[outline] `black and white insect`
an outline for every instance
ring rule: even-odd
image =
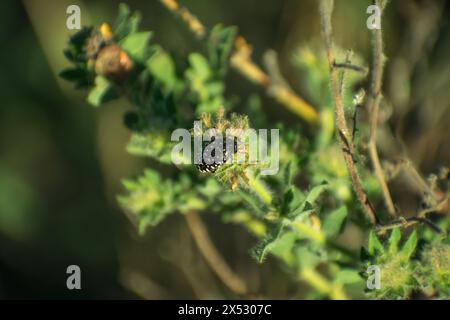
[[[228,137],[224,140],[222,144],[223,152],[223,159],[215,159],[215,149],[211,149],[210,156],[204,156],[204,150],[209,147],[210,149],[215,140],[214,135],[211,139],[211,141],[204,145],[201,151],[201,154],[198,155],[198,159],[201,159],[201,163],[195,165],[198,170],[203,173],[214,173],[218,168],[229,160],[237,150],[238,145],[236,137],[232,138]],[[233,154],[229,154],[227,146],[231,144],[233,145]]]

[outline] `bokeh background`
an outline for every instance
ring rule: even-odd
[[[202,259],[181,217],[173,214],[156,228],[148,230],[144,237],[138,236],[134,226],[118,207],[116,197],[122,190],[121,180],[138,175],[149,162],[125,153],[129,133],[122,124],[123,102],[116,102],[96,110],[84,103],[84,93],[76,91],[56,75],[67,65],[62,52],[71,33],[66,27],[66,6],[77,3],[81,8],[81,24],[97,24],[115,19],[119,1],[4,0],[0,5],[0,299],[23,298],[111,298],[118,299],[141,298],[155,299],[176,298],[225,298],[230,296]],[[450,39],[448,1],[391,0],[384,21],[387,62],[384,92],[392,103],[387,138],[382,140],[382,153],[391,158],[406,154],[424,175],[437,171],[441,166],[450,164]],[[209,27],[219,23],[238,26],[241,34],[253,45],[255,61],[261,63],[263,53],[269,48],[277,51],[284,76],[295,90],[302,95],[302,77],[298,70],[292,67],[292,54],[300,44],[318,40],[320,33],[316,0],[281,0],[186,0],[180,2],[189,8]],[[225,225],[215,216],[207,216],[205,220],[215,243],[236,272],[244,276],[251,286],[270,298],[286,298],[303,291],[274,259],[258,266],[247,253],[256,240],[238,226]],[[143,29],[154,30],[154,40],[171,52],[181,55],[204,48],[179,21],[156,0],[125,1],[143,14]],[[367,59],[369,52],[369,34],[366,28],[366,9],[370,1],[337,1],[334,17],[335,41],[343,47],[351,48]],[[227,81],[227,94],[246,97],[251,93],[261,94],[264,111],[275,120],[292,124],[297,121],[290,113],[265,96],[262,90],[249,83],[234,72],[230,72]],[[406,210],[417,208],[417,199],[402,180],[392,183],[392,192],[399,206]],[[66,290],[66,267],[72,264],[80,265],[82,272],[82,290]]]

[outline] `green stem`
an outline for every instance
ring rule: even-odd
[[[331,299],[336,300],[347,300],[348,298],[341,286],[331,284],[331,283],[315,270],[311,268],[302,268],[300,271],[300,278],[306,282],[314,288],[319,292],[325,295],[328,295]]]
[[[245,175],[248,182],[248,184],[251,190],[252,190],[262,199],[265,204],[270,205],[272,204],[272,196],[265,185],[259,180],[260,179],[255,178],[253,174]]]

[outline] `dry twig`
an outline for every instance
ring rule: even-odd
[[[377,149],[376,140],[376,136],[378,124],[378,120],[379,108],[382,97],[381,90],[384,66],[384,61],[382,31],[381,29],[374,29],[371,31],[372,35],[372,63],[370,91],[367,101],[367,109],[370,113],[370,134],[368,146],[369,154],[375,174],[381,189],[385,205],[389,214],[394,218],[396,215],[395,208],[393,202],[385,177],[383,169],[381,165]],[[379,6],[382,14],[387,1],[384,1],[380,5],[379,1],[374,0],[373,3]]]
[[[288,87],[279,84],[273,81],[266,72],[263,71],[251,58],[252,48],[242,36],[237,36],[234,43],[235,49],[232,53],[230,59],[231,66],[246,78],[252,82],[265,88],[268,95],[272,97],[279,103],[295,114],[309,123],[314,125],[319,122],[319,116],[317,111],[308,103]],[[160,0],[164,6],[182,19],[186,24],[192,33],[199,39],[205,39],[207,32],[203,24],[186,8],[178,4],[177,0]]]
[[[335,120],[341,147],[346,164],[352,183],[354,190],[361,205],[367,217],[372,224],[376,224],[378,221],[375,211],[370,202],[367,195],[364,190],[360,179],[357,172],[355,161],[353,155],[353,145],[349,143],[349,131],[346,122],[342,97],[340,93],[338,81],[338,72],[335,66],[335,59],[332,44],[331,14],[333,10],[334,1],[330,0],[321,0],[320,5],[321,27],[322,32],[325,42],[326,51],[329,64],[332,95],[335,107]]]
[[[248,293],[248,289],[246,284],[239,276],[234,273],[224,259],[216,249],[209,236],[206,228],[197,213],[192,212],[184,216],[185,217],[188,227],[203,257],[211,268],[220,279],[230,290],[239,295],[244,295]]]

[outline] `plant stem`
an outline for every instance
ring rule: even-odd
[[[263,201],[265,204],[270,205],[272,204],[272,196],[265,186],[259,179],[255,178],[253,174],[246,174],[245,178],[251,190],[257,194]]]
[[[351,60],[353,53],[351,50],[348,50],[346,54],[345,63],[342,64],[334,63],[334,67],[344,69],[340,72],[340,76],[338,77],[339,81],[339,92],[341,96],[343,96],[345,87],[345,81],[347,68],[341,66],[348,65],[350,65]]]
[[[410,226],[414,225],[418,223],[422,223],[426,225],[432,229],[434,231],[438,233],[442,233],[442,230],[436,225],[433,222],[426,218],[422,217],[412,217],[408,218],[400,217],[401,218],[386,225],[378,226],[377,225],[376,231],[379,235],[383,234],[389,230],[391,230],[398,227],[406,228]]]
[[[376,141],[376,137],[378,122],[379,107],[382,97],[381,90],[384,66],[383,41],[381,27],[378,29],[374,29],[371,31],[372,35],[372,75],[370,87],[370,93],[367,102],[367,108],[370,112],[370,134],[368,146],[369,154],[375,174],[381,189],[386,208],[391,217],[395,218],[396,214],[393,202],[380,161],[377,149]],[[373,0],[373,4],[379,5],[378,1]],[[384,4],[380,9],[382,15],[384,8]]]
[[[330,78],[332,94],[335,107],[335,120],[340,144],[353,187],[359,201],[362,206],[364,212],[371,223],[375,225],[378,221],[375,212],[362,186],[362,184],[358,175],[353,154],[353,146],[349,142],[349,131],[346,122],[342,97],[339,92],[338,77],[337,70],[335,66],[335,59],[332,44],[331,14],[333,10],[334,1],[330,0],[321,0],[320,3],[321,28],[325,43],[330,72]]]
[[[204,26],[196,16],[192,14],[189,10],[184,7],[180,6],[177,0],[160,0],[163,5],[169,10],[176,14],[176,15],[180,17],[190,30],[197,38],[201,39],[205,36],[206,32],[206,28]]]
[[[268,94],[292,112],[299,116],[301,118],[312,124],[317,124],[319,119],[318,114],[313,107],[287,87],[274,81],[258,66],[252,61],[251,56],[252,50],[250,46],[243,37],[238,36],[235,41],[235,50],[232,54],[230,59],[231,65],[234,68],[241,74],[248,79],[253,82],[260,85],[266,89]]]
[[[231,66],[248,80],[265,88],[268,95],[272,97],[279,103],[298,116],[309,123],[315,125],[319,123],[319,116],[317,111],[308,103],[289,88],[273,82],[267,73],[264,72],[251,58],[251,47],[242,36],[237,36],[234,43],[235,49],[230,58]],[[202,23],[186,8],[179,5],[177,0],[160,0],[163,5],[169,10],[181,18],[186,24],[191,32],[198,38],[203,40],[207,34],[206,29]]]
[[[411,160],[407,159],[403,160],[405,168],[407,172],[413,180],[417,187],[423,195],[424,194],[428,194],[434,198],[435,200],[436,196],[435,193],[425,180],[419,173],[413,164]]]
[[[323,244],[326,242],[326,238],[324,234],[319,230],[317,230],[313,228],[305,223],[298,221],[296,221],[292,223],[293,228],[299,231],[302,235],[307,237],[308,238],[321,244]]]
[[[188,227],[202,255],[210,267],[219,278],[230,290],[239,295],[244,295],[248,293],[248,289],[245,283],[238,275],[234,273],[212,242],[209,236],[206,228],[198,214],[195,212],[190,212],[184,216],[188,226]]]
[[[398,227],[403,227],[405,228],[418,223],[422,223],[426,225],[436,232],[443,232],[440,228],[427,218],[427,215],[434,212],[441,212],[445,208],[450,198],[449,194],[444,199],[433,207],[424,209],[415,215],[417,216],[407,218],[401,217],[397,220],[385,225],[377,226],[377,233],[382,234],[391,229]]]
[[[364,74],[368,73],[367,72],[366,68],[363,67],[358,65],[352,64],[348,62],[344,62],[346,63],[335,63],[334,65],[336,68],[347,69],[351,70]]]
[[[343,290],[342,287],[333,285],[331,283],[315,270],[311,268],[302,268],[300,271],[300,278],[306,282],[319,292],[325,295],[329,295],[331,299],[336,300],[347,300],[348,298],[346,294]]]

